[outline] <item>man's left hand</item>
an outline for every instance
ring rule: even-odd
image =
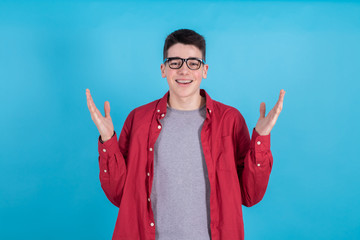
[[[259,135],[269,135],[276,122],[281,111],[282,111],[284,95],[285,95],[285,91],[282,89],[280,92],[279,98],[273,109],[269,112],[267,116],[265,118],[266,106],[265,108],[265,103],[263,101],[260,105],[260,116],[256,125],[255,129]]]

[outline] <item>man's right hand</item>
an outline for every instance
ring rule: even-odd
[[[87,105],[91,115],[91,117],[97,128],[101,136],[102,141],[104,142],[108,140],[112,137],[114,132],[114,128],[111,117],[110,116],[110,105],[108,101],[105,102],[104,107],[105,113],[105,117],[103,117],[99,110],[96,107],[93,100],[89,89],[86,89]]]

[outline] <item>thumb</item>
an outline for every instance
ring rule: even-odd
[[[260,118],[265,118],[266,106],[264,102],[263,101],[260,105]]]
[[[105,118],[110,117],[110,104],[107,100],[104,105],[105,114]]]

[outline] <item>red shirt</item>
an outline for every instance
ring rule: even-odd
[[[244,232],[242,212],[242,205],[249,207],[259,202],[265,194],[272,166],[273,159],[270,150],[270,134],[262,137],[254,130],[250,141],[249,132],[244,119],[237,109],[211,99],[202,88],[199,93],[206,98],[206,117],[201,132],[201,142],[207,166],[210,188],[211,240],[237,240],[244,239]],[[150,200],[153,177],[154,147],[157,138],[162,128],[159,119],[165,118],[167,107],[167,102],[169,91],[162,98],[137,108],[130,112],[125,122],[118,142],[116,135],[104,143],[98,143],[101,187],[110,201],[119,208],[118,215],[112,240],[155,240],[155,231],[156,225]]]

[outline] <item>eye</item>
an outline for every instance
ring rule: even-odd
[[[182,60],[180,59],[173,59],[169,60],[169,66],[173,68],[179,68],[182,64]]]
[[[176,62],[170,62],[169,64],[172,66],[177,66],[181,64],[177,62]]]
[[[197,60],[192,60],[188,62],[189,66],[194,67],[196,67],[200,65],[200,62]]]

